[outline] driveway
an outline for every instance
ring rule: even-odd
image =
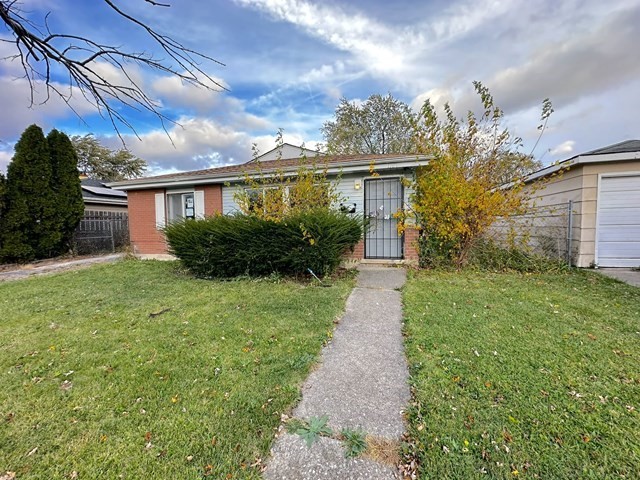
[[[625,282],[636,287],[640,287],[640,270],[634,270],[627,268],[599,268],[597,271],[602,274],[609,277]]]
[[[88,257],[72,260],[60,260],[62,261],[49,260],[44,262],[17,266],[13,268],[0,271],[0,282],[4,281],[17,280],[36,275],[40,275],[87,267],[99,263],[106,263],[116,261],[125,256],[121,253],[107,255]]]

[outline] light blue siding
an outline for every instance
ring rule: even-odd
[[[364,179],[373,178],[369,175],[359,174],[344,174],[339,179],[336,187],[336,191],[340,198],[341,202],[347,205],[356,204],[356,214],[363,214],[364,198]],[[240,183],[222,187],[222,198],[223,214],[231,214],[239,211],[238,206],[234,199],[234,193],[243,188],[243,184]],[[411,174],[403,172],[391,173],[385,172],[376,178],[393,177],[404,177],[411,179]],[[404,187],[404,202],[408,203],[411,190],[409,187]],[[337,176],[330,177],[330,181],[336,182]],[[360,185],[360,189],[355,188],[357,181]]]

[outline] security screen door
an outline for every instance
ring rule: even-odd
[[[365,237],[365,258],[372,259],[403,259],[403,237],[398,235],[397,228],[398,220],[393,216],[403,205],[403,186],[399,178],[379,178],[364,180],[365,189],[364,196],[365,200],[364,211],[369,220],[370,225]]]

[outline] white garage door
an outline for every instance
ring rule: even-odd
[[[640,266],[640,174],[635,175],[606,176],[601,178],[598,202],[597,251],[596,261],[599,266],[606,267],[635,267]]]

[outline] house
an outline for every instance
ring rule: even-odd
[[[167,245],[160,229],[169,222],[184,218],[201,218],[218,213],[231,214],[239,211],[233,194],[239,190],[247,188],[244,183],[245,175],[258,174],[269,175],[277,172],[294,175],[302,164],[313,165],[326,171],[328,180],[336,182],[337,191],[342,199],[342,205],[335,205],[353,214],[363,214],[371,220],[371,227],[353,253],[352,259],[416,260],[417,256],[415,244],[417,233],[415,229],[408,229],[402,237],[397,234],[397,221],[394,214],[407,203],[410,192],[404,185],[403,178],[412,178],[418,166],[428,164],[425,156],[392,154],[388,155],[320,156],[299,158],[259,159],[238,165],[163,175],[110,183],[109,186],[127,192],[128,200],[131,244],[135,253],[143,257],[167,255]]]
[[[529,188],[533,188],[534,180],[545,179],[544,186],[532,193],[537,205],[542,206],[571,202],[572,208],[571,236],[574,266],[585,267],[595,265],[603,267],[640,267],[640,140],[629,140],[580,154],[531,174],[527,180]]]
[[[83,199],[85,206],[85,215],[95,215],[101,212],[127,213],[127,194],[123,191],[112,189],[106,186],[105,182],[96,179],[88,178],[81,178],[81,186]]]

